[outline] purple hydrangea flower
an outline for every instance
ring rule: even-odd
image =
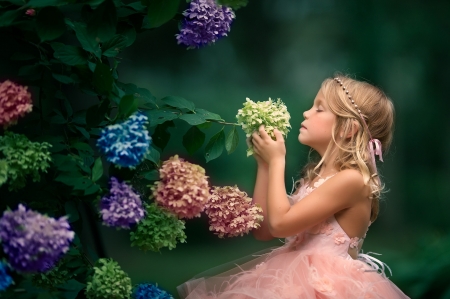
[[[173,299],[173,296],[168,293],[165,291],[152,284],[147,283],[145,284],[138,284],[133,294],[133,298],[136,299],[154,299],[152,298],[159,299]]]
[[[8,267],[6,263],[0,262],[0,291],[2,291],[6,289],[11,285],[13,281],[11,277],[7,272]]]
[[[182,22],[180,33],[175,35],[179,44],[184,44],[188,46],[188,49],[198,48],[205,45],[211,44],[220,38],[227,35],[230,30],[230,24],[236,16],[231,8],[216,4],[215,0],[192,0],[188,9],[183,12],[185,18]]]
[[[100,208],[102,216],[103,222],[105,225],[110,226],[127,229],[138,222],[146,215],[140,197],[130,186],[123,182],[120,184],[116,178],[112,177],[110,181],[111,187],[109,196],[103,197],[100,203]]]
[[[147,116],[139,112],[132,115],[125,121],[123,123],[111,125],[103,129],[101,133],[101,137],[97,140],[97,145],[106,156],[106,159],[110,162],[122,167],[128,167],[133,168],[139,164],[148,152],[150,147],[151,138],[146,127],[148,120]]]
[[[16,270],[20,272],[43,272],[49,270],[69,248],[70,243],[74,237],[74,232],[70,230],[70,226],[65,215],[57,220],[34,211],[26,209],[23,205],[19,204],[18,209],[14,211],[5,211],[0,219],[0,237],[3,247],[4,252],[8,257],[9,264]]]

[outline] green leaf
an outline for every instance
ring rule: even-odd
[[[117,86],[122,90],[123,90],[125,94],[130,94],[134,95],[134,97],[138,99],[139,105],[139,107],[144,106],[148,106],[148,104],[152,104],[152,106],[157,106],[155,99],[155,98],[150,92],[150,91],[144,88],[140,88],[135,85],[130,83],[126,84],[119,82],[117,82]]]
[[[116,8],[112,0],[106,0],[99,5],[93,12],[92,16],[87,25],[87,31],[94,39],[102,41],[106,41],[110,39],[116,32],[117,20],[117,15]]]
[[[170,139],[170,133],[168,132],[168,128],[171,127],[175,127],[173,121],[167,121],[162,124],[161,124],[156,127],[152,137],[153,144],[160,148],[163,151],[167,144]]]
[[[75,143],[71,145],[71,147],[77,149],[79,151],[89,153],[89,154],[93,154],[93,151],[90,145],[86,143],[82,142],[75,142]]]
[[[60,182],[61,182],[69,186],[74,186],[78,180],[82,178],[82,177],[81,173],[77,172],[74,172],[66,173],[65,172],[60,174],[53,180]]]
[[[86,25],[82,23],[74,23],[74,29],[76,33],[77,38],[81,44],[83,49],[89,52],[93,52],[95,56],[100,59],[101,57],[101,49],[97,40],[90,35],[88,33],[86,29]]]
[[[205,134],[195,126],[192,126],[186,133],[183,137],[182,143],[190,155],[191,155],[200,148],[203,144],[205,140]]]
[[[208,162],[220,156],[223,150],[225,143],[225,135],[223,129],[223,128],[219,132],[212,136],[205,148],[205,156],[206,162]]]
[[[178,117],[191,125],[195,126],[203,123],[207,121],[200,115],[198,114],[184,114]]]
[[[5,12],[1,15],[0,16],[0,27],[5,27],[11,25],[17,17],[18,17],[24,12],[21,10],[10,10]]]
[[[155,28],[160,26],[173,18],[177,12],[179,5],[180,0],[149,0],[148,10],[149,28]]]
[[[88,131],[84,128],[79,126],[75,126],[75,127],[85,138],[89,140],[90,139],[90,135]]]
[[[101,189],[99,185],[95,184],[93,184],[91,185],[84,190],[84,195],[90,195],[95,193]]]
[[[79,214],[77,209],[76,204],[74,201],[70,200],[71,201],[67,201],[64,206],[65,208],[65,212],[69,217],[69,219],[68,219],[70,223],[77,221],[79,218]]]
[[[143,173],[144,178],[147,180],[153,181],[158,180],[160,179],[159,175],[159,171],[154,169]]]
[[[68,117],[72,116],[73,114],[73,110],[71,105],[67,98],[64,98],[62,99],[65,110]]]
[[[239,141],[239,136],[235,126],[233,126],[233,127],[228,133],[226,137],[225,147],[228,153],[229,154],[230,154],[235,151]]]
[[[55,124],[63,124],[67,123],[67,120],[61,115],[55,115],[50,118],[50,123]]]
[[[165,122],[168,121],[178,118],[178,115],[172,111],[155,109],[156,110],[153,110],[145,111],[145,113],[149,118],[149,126],[152,127]]]
[[[94,127],[100,124],[103,120],[109,108],[110,103],[109,99],[105,99],[99,104],[101,105],[94,105],[88,108],[86,112],[86,122],[89,127]]]
[[[125,96],[121,98],[119,105],[119,116],[122,116],[127,117],[134,113],[138,108],[138,103],[137,99],[135,99],[133,95],[125,95]]]
[[[56,58],[65,64],[73,66],[76,65],[82,65],[86,64],[87,60],[87,56],[83,49],[79,47],[69,45],[65,45],[57,48],[54,53],[54,57]]]
[[[109,57],[114,57],[118,55],[120,51],[124,49],[128,44],[128,39],[126,36],[120,35],[114,35],[111,39],[104,43],[103,43],[102,47],[103,55]]]
[[[36,30],[42,42],[43,41],[47,41],[55,39],[61,36],[66,30],[66,26],[64,20],[64,15],[57,7],[51,6],[47,6],[40,10],[37,16],[36,21]]]
[[[129,47],[130,46],[135,42],[136,38],[136,30],[134,26],[127,23],[121,22],[123,23],[119,23],[117,30],[117,33],[122,36],[126,37],[126,41],[127,43],[125,47]]]
[[[74,79],[68,76],[54,73],[52,73],[52,77],[56,79],[58,81],[65,84],[75,83]]]
[[[95,182],[102,177],[103,173],[103,166],[102,162],[101,157],[98,157],[95,161],[94,165],[92,169],[92,181]]]
[[[207,120],[211,120],[224,121],[220,116],[220,115],[210,112],[204,109],[198,108],[196,110],[195,108],[195,113],[200,115]]]
[[[166,105],[180,109],[187,109],[193,112],[194,112],[195,107],[194,103],[183,98],[174,96],[168,96],[161,99]]]
[[[68,281],[63,285],[58,287],[58,288],[63,290],[63,297],[66,299],[74,299],[79,295],[77,294],[87,286],[73,279],[72,279]]]
[[[114,80],[111,74],[111,72],[109,68],[110,67],[105,64],[101,63],[97,63],[94,73],[93,78],[93,84],[98,92],[101,94],[108,94],[112,89],[112,87]]]
[[[150,150],[148,154],[144,158],[152,162],[156,165],[158,166],[160,162],[160,154],[158,150],[152,146],[150,146]]]
[[[64,5],[69,3],[69,1],[65,0],[31,0],[26,4],[30,7],[36,8],[50,6],[57,6]]]

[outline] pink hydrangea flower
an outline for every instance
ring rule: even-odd
[[[209,218],[210,230],[219,236],[219,238],[227,237],[242,236],[251,230],[260,226],[260,222],[263,220],[262,209],[254,204],[245,192],[239,190],[237,186],[228,186],[224,187],[213,187],[211,190],[211,196],[209,201],[206,206],[205,212]]]
[[[35,16],[36,12],[35,13],[35,9],[28,9],[25,14],[31,16]]]
[[[175,155],[163,163],[159,171],[160,175],[160,181],[156,182],[151,188],[155,199],[158,204],[176,215],[180,218],[188,218],[199,217],[203,211],[210,195],[208,181],[203,168],[197,165],[187,162]]]
[[[340,232],[339,232],[335,234],[334,237],[335,244],[340,245],[340,244],[344,244],[346,241],[346,239],[344,233]]]
[[[27,113],[32,111],[32,105],[31,94],[27,91],[27,87],[22,86],[14,83],[8,80],[0,83],[0,125],[4,125],[4,129],[10,125],[17,123],[18,118],[23,116]]]

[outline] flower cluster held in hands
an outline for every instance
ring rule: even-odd
[[[232,9],[218,4],[213,0],[192,0],[188,9],[183,12],[185,18],[182,22],[180,33],[176,35],[177,43],[187,45],[189,49],[198,48],[205,45],[211,44],[220,38],[226,36],[230,29],[230,25],[235,17],[235,15]]]
[[[102,198],[100,204],[100,210],[104,224],[112,227],[128,229],[133,225],[140,221],[145,216],[145,212],[140,197],[129,185],[124,182],[119,182],[115,177],[111,177],[110,182],[110,193]]]
[[[241,191],[236,187],[227,186],[225,187],[213,187],[211,190],[211,197],[206,207],[205,212],[209,219],[210,229],[212,231],[220,237],[230,237],[241,236],[247,233],[254,228],[258,228],[263,220],[262,209],[254,204],[245,192]]]
[[[121,123],[108,126],[102,130],[101,135],[97,142],[97,146],[105,155],[108,161],[115,164],[120,167],[134,168],[141,162],[149,151],[151,140],[149,133],[146,127],[148,123],[148,117],[140,112],[137,112],[129,117],[127,120]]]
[[[62,255],[68,251],[70,242],[74,239],[74,234],[65,216],[58,219],[52,218],[31,210],[27,210],[23,205],[19,204],[17,210],[13,211],[9,210],[5,211],[0,219],[0,239],[2,240],[3,250],[8,257],[9,264],[16,270],[24,273],[43,272],[48,270],[55,265]]]
[[[205,206],[209,198],[209,189],[207,177],[203,168],[198,165],[187,162],[176,155],[163,162],[160,171],[160,181],[158,181],[151,187],[153,194],[152,196],[158,204],[176,215],[180,218],[188,218],[199,217]]]
[[[290,118],[290,115],[284,103],[279,98],[276,102],[271,100],[270,97],[268,101],[258,102],[254,102],[247,97],[243,108],[238,110],[238,114],[236,115],[237,121],[249,138],[253,132],[259,129],[260,125],[264,125],[267,133],[275,140],[274,130],[275,128],[279,130],[285,138],[291,127],[289,122]],[[247,152],[247,156],[253,155],[254,151],[250,143]]]
[[[11,125],[16,124],[19,117],[23,117],[27,113],[32,112],[32,105],[31,94],[27,91],[27,87],[24,87],[8,80],[0,83],[0,126],[3,126],[5,128]]]

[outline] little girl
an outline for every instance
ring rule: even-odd
[[[375,160],[377,154],[382,161],[382,149],[386,150],[391,143],[393,126],[394,110],[392,103],[381,90],[365,82],[357,81],[345,76],[340,75],[333,79],[327,79],[323,82],[311,108],[303,113],[304,120],[301,124],[298,138],[301,143],[309,146],[320,155],[321,160],[306,165],[303,178],[298,182],[296,191],[290,196],[286,195],[284,175],[286,150],[282,134],[275,129],[276,140],[272,140],[262,126],[251,136],[258,168],[253,200],[264,210],[264,220],[260,228],[254,231],[254,236],[260,240],[269,240],[273,238],[287,238],[284,245],[218,276],[192,280],[178,287],[181,298],[260,299],[359,298],[378,298],[391,299],[408,297],[385,276],[383,263],[371,256],[359,252],[369,227],[378,215],[379,198],[383,187],[378,176]]]

